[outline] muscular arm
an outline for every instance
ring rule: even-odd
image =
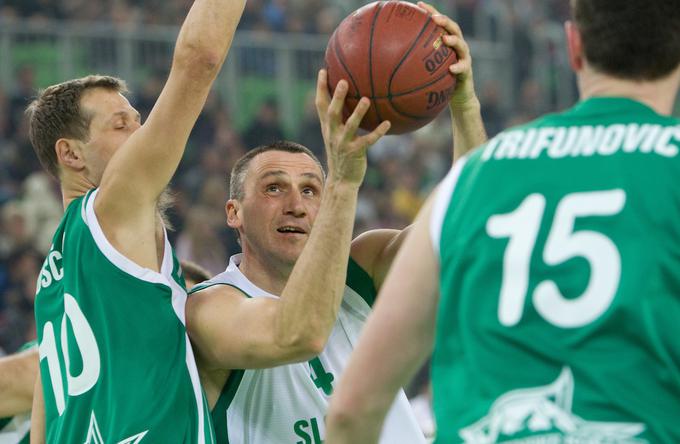
[[[441,14],[432,6],[423,2],[417,4],[429,11],[436,23],[447,31],[449,35],[443,37],[444,43],[453,48],[457,55],[458,61],[449,67],[450,72],[456,76],[456,87],[449,103],[449,109],[452,117],[453,143],[453,158],[454,162],[472,149],[486,142],[487,136],[482,120],[479,101],[475,93],[473,76],[472,63],[469,47],[463,36],[462,31],[458,24],[449,18]]]
[[[37,347],[9,356],[0,359],[0,418],[14,416],[18,414],[29,412],[31,410],[34,388],[38,371],[38,354]]]
[[[327,420],[328,428],[325,442],[329,444],[375,443],[378,439],[385,416],[398,390],[411,379],[432,350],[436,312],[438,301],[438,263],[434,254],[429,237],[428,224],[430,209],[429,203],[414,225],[386,280],[373,312],[369,318],[356,348],[333,396]]]
[[[339,83],[332,100],[328,95],[325,71],[320,71],[317,88],[317,105],[328,156],[329,172],[319,210],[308,240],[279,298],[246,298],[234,289],[221,286],[198,292],[190,297],[187,307],[188,328],[192,339],[199,349],[205,362],[214,369],[262,368],[309,359],[322,351],[335,322],[343,293],[358,191],[366,169],[366,149],[390,129],[385,121],[373,132],[362,137],[355,136],[359,123],[368,109],[369,101],[363,98],[346,124],[342,124],[341,117],[344,100],[348,87],[345,81]]]
[[[449,104],[452,121],[453,137],[452,154],[454,163],[459,158],[478,146],[486,142],[487,138],[481,115],[480,103],[475,92],[471,57],[469,48],[463,37],[460,27],[451,19],[442,15],[433,7],[420,1],[418,5],[428,10],[437,24],[447,30],[450,35],[444,37],[444,43],[453,48],[458,56],[458,61],[449,68],[452,74],[456,75],[457,80],[456,87]],[[373,279],[376,288],[380,288],[400,247],[409,233],[410,226],[403,230],[374,230],[365,233],[355,239],[352,246],[352,256],[355,261],[366,270]]]
[[[192,341],[196,344],[210,369],[264,368],[309,359],[322,351],[336,318],[343,290],[357,193],[357,188],[339,186],[329,181],[319,212],[308,241],[292,272],[280,298],[248,298],[234,288],[220,285],[207,288],[190,296],[187,306],[187,324]]]
[[[224,61],[244,6],[245,0],[196,0],[190,10],[179,33],[168,80],[144,125],[132,134],[112,157],[102,177],[99,194],[95,203],[95,209],[106,235],[118,249],[135,262],[148,266],[149,256],[155,259],[155,249],[139,253],[148,244],[153,245],[153,228],[156,222],[155,213],[156,201],[174,173],[183,154],[189,134],[204,104],[212,84]],[[144,238],[139,237],[140,230]]]

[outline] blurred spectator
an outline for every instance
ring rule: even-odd
[[[53,182],[41,170],[29,144],[23,112],[37,85],[44,73],[25,63],[13,66],[0,72],[0,80],[12,82],[0,89],[0,347],[10,353],[32,335],[32,299],[43,253],[51,241],[51,236],[63,210]],[[239,132],[234,121],[239,110],[229,109],[222,100],[237,91],[216,91],[222,95],[212,94],[190,137],[188,150],[172,183],[175,201],[167,213],[176,231],[168,233],[180,259],[192,259],[214,273],[224,270],[227,257],[239,250],[234,232],[226,227],[224,207],[227,197],[226,179],[233,164],[248,148],[285,138],[276,100],[270,97],[262,103],[254,118],[244,123],[245,131]],[[510,45],[513,51],[510,63],[495,61],[476,72],[483,115],[490,137],[507,125],[526,122],[557,101],[543,91],[546,78],[550,79],[560,60],[536,62],[536,57],[545,57],[545,48],[535,43],[536,30],[555,29],[569,14],[566,0],[446,0],[439,5],[443,11],[452,10],[467,36]],[[452,135],[449,113],[444,111],[433,123],[410,135],[385,137],[369,150],[369,165],[357,205],[355,235],[372,228],[387,227],[401,228],[411,222],[423,199],[450,168]],[[273,32],[315,33],[326,39],[346,15],[366,3],[355,0],[249,0],[238,30],[249,31],[252,47],[240,47],[232,53],[236,72],[243,78],[269,81],[281,67],[277,52],[272,46]],[[32,23],[49,18],[109,22],[126,35],[127,30],[137,26],[176,25],[193,0],[0,0],[0,21],[27,19]],[[162,68],[132,74],[143,83],[131,99],[145,119],[157,99],[167,74],[165,66],[173,48],[161,42],[144,42],[136,57],[157,61]],[[305,100],[296,139],[324,158],[323,142],[314,105],[313,85]],[[322,56],[312,49],[313,58],[303,51],[295,54],[293,71],[312,85],[316,67],[322,64]],[[82,56],[99,60],[98,69],[107,70],[109,65],[101,51],[117,54],[120,48],[109,38],[96,45]],[[552,83],[554,90],[574,86]],[[290,85],[296,98],[299,85]]]
[[[315,92],[311,90],[305,101],[302,121],[300,127],[296,141],[308,148],[324,163],[325,157],[325,152],[323,138],[315,104]]]
[[[278,105],[275,99],[271,98],[267,98],[262,102],[256,115],[252,123],[245,131],[243,135],[243,141],[248,149],[261,145],[284,139],[284,135],[279,118]]]
[[[178,257],[195,262],[209,271],[213,276],[226,268],[227,253],[218,233],[224,227],[224,218],[219,217],[208,207],[200,206],[192,208],[187,216],[185,227],[178,237],[175,250]]]

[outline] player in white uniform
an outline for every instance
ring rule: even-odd
[[[187,327],[197,350],[197,361],[215,425],[218,443],[322,443],[325,433],[324,418],[329,398],[359,334],[374,297],[407,230],[374,230],[351,240],[358,189],[366,170],[366,149],[388,130],[385,122],[370,134],[359,137],[355,131],[370,102],[364,98],[344,125],[341,115],[348,84],[340,82],[331,101],[324,70],[320,72],[317,88],[317,105],[329,163],[328,178],[309,150],[289,141],[255,149],[238,161],[232,170],[230,198],[226,206],[228,225],[238,231],[243,253],[232,258],[226,271],[199,287],[190,295],[187,305]],[[461,60],[450,69],[459,78],[452,108],[457,151],[464,151],[486,140],[477,100],[473,90],[469,52],[457,25],[447,18],[444,24],[453,36],[443,41],[455,49]],[[391,444],[425,442],[403,393],[393,406],[392,418],[381,440]]]

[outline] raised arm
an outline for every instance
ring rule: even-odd
[[[156,201],[174,173],[183,154],[191,130],[204,104],[212,84],[223,64],[245,4],[245,0],[195,0],[180,30],[168,79],[146,122],[130,136],[112,157],[104,172],[95,206],[97,214],[106,232],[116,238],[115,227],[140,225],[140,219],[153,217]]]
[[[469,47],[463,36],[460,26],[450,18],[440,13],[432,6],[423,2],[418,2],[419,6],[425,9],[431,14],[435,23],[445,29],[450,35],[443,37],[444,43],[453,48],[457,55],[458,61],[450,66],[450,72],[457,76],[457,85],[449,104],[449,109],[452,117],[453,143],[453,158],[454,162],[472,149],[486,142],[487,136],[481,116],[480,103],[475,93],[473,77],[472,60]]]
[[[440,14],[433,6],[419,1],[418,5],[432,14],[433,20],[450,34],[443,38],[444,43],[454,49],[459,60],[450,66],[450,70],[457,78],[456,86],[449,105],[452,121],[453,137],[452,154],[454,163],[459,158],[474,148],[486,142],[487,138],[481,115],[480,104],[475,92],[471,57],[469,47],[458,24],[449,18]],[[402,230],[373,230],[365,233],[355,239],[352,246],[352,256],[369,274],[373,279],[376,288],[380,288],[400,247],[408,234],[410,226]]]
[[[38,354],[37,347],[34,348],[15,354],[6,357],[0,358],[0,418],[9,417],[28,412],[32,409],[33,392],[38,372]]]
[[[428,203],[413,226],[388,275],[373,312],[369,318],[356,348],[332,398],[327,423],[326,444],[368,444],[377,442],[385,416],[399,389],[408,383],[430,353],[433,345],[438,297],[438,264],[429,238],[428,221],[431,207]]]
[[[317,87],[317,106],[327,152],[329,172],[319,210],[308,240],[279,298],[247,298],[231,287],[219,286],[197,292],[190,297],[187,308],[189,334],[202,355],[202,360],[209,370],[269,367],[286,363],[306,360],[318,354],[323,350],[336,319],[343,293],[358,191],[366,170],[366,149],[389,130],[389,122],[384,122],[371,133],[360,137],[355,134],[359,123],[369,107],[369,99],[363,98],[344,125],[341,118],[344,100],[348,89],[346,81],[340,81],[332,100],[328,93],[326,72],[321,70]]]

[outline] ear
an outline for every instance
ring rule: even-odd
[[[239,229],[242,225],[241,213],[240,202],[235,199],[229,199],[225,206],[225,210],[227,217],[227,224],[230,228]]]
[[[572,69],[577,73],[583,69],[584,65],[584,57],[583,52],[582,39],[579,31],[575,24],[571,21],[565,21],[565,30],[567,41],[569,61]]]
[[[71,170],[80,171],[85,168],[85,163],[82,155],[81,148],[78,142],[72,139],[60,138],[55,144],[55,148],[59,165]]]

